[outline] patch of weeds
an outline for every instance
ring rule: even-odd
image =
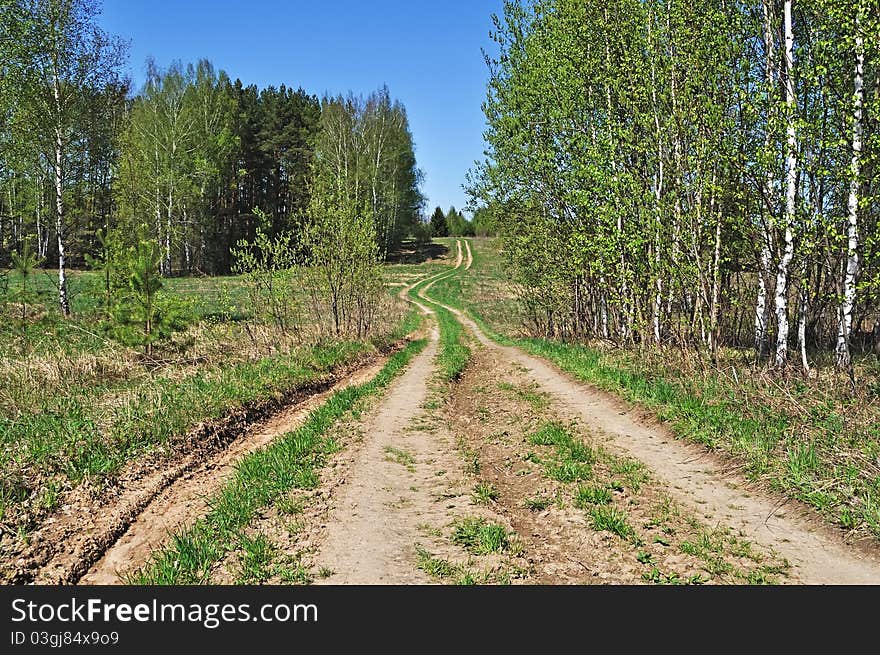
[[[710,574],[718,576],[723,576],[732,573],[734,569],[733,565],[725,560],[724,558],[719,556],[720,557],[710,557],[704,558],[704,569]]]
[[[542,511],[546,509],[554,503],[554,498],[549,496],[537,496],[526,499],[524,504],[527,509],[534,512]]]
[[[856,525],[856,516],[852,509],[849,505],[844,505],[840,510],[838,514],[838,520],[842,527],[848,530],[854,529]]]
[[[397,463],[405,467],[410,473],[415,472],[415,458],[408,452],[389,445],[385,447],[385,451],[386,455],[385,460],[391,462]]]
[[[477,580],[474,576],[470,571],[465,571],[454,583],[459,586],[473,586],[479,584]]]
[[[762,560],[762,556],[753,550],[751,541],[739,539],[735,537],[730,538],[730,551],[736,556],[752,560],[752,561],[759,562]]]
[[[417,526],[417,529],[424,534],[430,536],[438,537],[442,536],[442,531],[438,528],[433,527],[427,523],[422,523]]]
[[[639,551],[637,555],[637,561],[643,564],[654,564],[653,554],[648,553],[643,551]]]
[[[560,423],[552,422],[548,422],[529,436],[529,442],[534,445],[543,446],[559,445],[567,443],[570,437],[566,429]]]
[[[597,506],[592,509],[591,514],[593,521],[593,529],[600,531],[605,531],[610,532],[624,539],[636,539],[635,532],[627,521],[627,515],[622,511],[610,506]]]
[[[437,578],[449,578],[458,575],[461,568],[447,560],[435,557],[428,551],[418,544],[415,547],[417,555],[417,567],[432,577]]]
[[[611,465],[611,470],[614,474],[622,476],[633,493],[639,493],[641,486],[648,480],[648,475],[643,464],[637,460],[631,459],[619,460]]]
[[[703,530],[698,535],[696,539],[682,542],[679,549],[684,553],[702,558],[706,558],[719,555],[723,553],[724,547],[723,538],[716,534],[712,534]]]
[[[508,392],[515,397],[529,403],[536,410],[541,410],[546,409],[549,405],[549,401],[546,394],[540,392],[537,384],[530,385],[529,387],[519,387],[509,383],[502,382],[497,385],[500,390]]]
[[[294,521],[284,523],[284,525],[290,535],[294,536],[302,532],[305,526],[304,522]]]
[[[751,585],[775,585],[779,583],[779,576],[784,575],[789,565],[787,562],[783,565],[779,566],[762,566],[755,570],[749,572],[744,576],[747,583]]]
[[[545,464],[545,471],[547,476],[560,482],[567,483],[588,480],[592,478],[592,466],[585,463],[569,460],[553,462]]]
[[[308,585],[313,583],[313,576],[302,564],[299,558],[288,556],[284,561],[276,565],[275,572],[279,577],[281,581],[287,584]]]
[[[292,489],[308,490],[316,487],[320,481],[316,468],[323,466],[327,456],[337,448],[333,440],[324,436],[356,403],[381,391],[427,343],[422,339],[411,343],[389,359],[381,371],[371,380],[361,385],[349,387],[336,393],[308,416],[305,422],[294,431],[282,435],[266,447],[253,452],[238,462],[235,474],[209,502],[209,512],[190,527],[173,537],[167,546],[153,553],[149,562],[130,577],[132,584],[200,584],[209,580],[211,566],[238,544],[237,535],[250,523],[261,508],[270,506]]]
[[[579,486],[574,497],[574,505],[580,509],[586,509],[593,506],[600,505],[606,505],[610,503],[612,499],[612,495],[608,488],[597,486]]]
[[[480,482],[475,487],[472,496],[475,502],[482,504],[489,504],[497,500],[499,496],[499,493],[497,489],[493,484],[486,482]]]
[[[324,579],[328,578],[334,574],[333,570],[327,567],[322,567],[318,572],[318,577]]]
[[[675,507],[671,498],[667,496],[652,507],[650,521],[646,527],[659,527],[669,522],[672,518],[678,514],[678,511]]]
[[[305,499],[299,495],[293,494],[289,494],[284,496],[283,496],[276,501],[275,506],[279,513],[289,515],[295,515],[300,514],[303,512],[305,505]]]
[[[642,579],[655,584],[661,584],[676,585],[685,584],[677,572],[671,572],[667,574],[662,573],[655,565],[651,570],[642,574]]]
[[[245,551],[239,555],[239,572],[237,578],[240,584],[260,584],[268,580],[272,573],[271,566],[276,548],[263,534],[252,537],[242,534],[239,538],[239,546]]]
[[[800,446],[789,451],[786,463],[789,482],[794,486],[800,488],[806,487],[819,466],[819,459],[814,444],[808,443]]]
[[[564,448],[564,455],[577,462],[584,463],[591,463],[595,461],[595,455],[592,448],[580,441],[574,440],[566,444]]]
[[[455,521],[453,525],[452,542],[462,546],[471,553],[479,555],[508,550],[511,544],[508,533],[502,525],[488,523],[484,518],[467,517]]]

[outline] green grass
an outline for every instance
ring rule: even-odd
[[[547,422],[529,436],[528,440],[532,445],[541,446],[548,446],[554,448],[555,458],[543,460],[545,476],[563,483],[569,483],[588,480],[593,477],[592,465],[595,461],[595,454],[592,448],[575,437],[571,433],[563,424],[555,422]]]
[[[725,364],[718,371],[682,366],[675,354],[651,351],[601,350],[585,345],[519,337],[524,326],[516,295],[510,292],[500,240],[471,240],[475,260],[472,268],[457,286],[444,283],[435,294],[447,292],[443,302],[467,312],[498,344],[515,345],[552,362],[571,375],[653,411],[677,436],[724,452],[743,464],[743,471],[750,479],[766,481],[773,489],[810,504],[845,529],[863,531],[880,539],[880,477],[871,463],[880,458],[880,424],[875,396],[879,393],[877,358],[869,357],[859,363],[864,394],[856,398],[832,391],[839,382],[824,368],[822,382],[805,383],[797,378],[770,382],[763,376],[750,374],[753,353],[744,350],[721,353]],[[738,377],[728,379],[728,370],[740,371]],[[639,485],[637,476],[625,481]]]
[[[498,382],[498,388],[509,393],[518,399],[523,400],[530,404],[534,410],[539,411],[546,409],[550,404],[547,394],[539,390],[537,382],[528,388],[518,387],[507,382]]]
[[[479,482],[474,488],[472,496],[475,502],[488,505],[497,500],[499,496],[499,493],[497,489],[493,484],[486,482]]]
[[[236,276],[163,279],[163,293],[191,306],[193,324],[161,349],[156,362],[144,362],[137,352],[110,341],[101,326],[101,277],[95,272],[71,271],[69,280],[73,316],[62,320],[56,307],[55,272],[36,272],[31,281],[42,313],[34,313],[24,326],[0,314],[0,522],[28,530],[60,501],[60,492],[87,479],[100,485],[126,463],[153,450],[163,449],[198,425],[222,419],[242,409],[249,415],[329,376],[330,372],[378,349],[388,349],[416,330],[423,319],[415,306],[385,322],[368,341],[335,341],[323,339],[316,346],[311,336],[302,344],[293,335],[279,334],[269,340],[247,318],[247,288],[243,279]],[[0,312],[13,310],[3,306],[5,297],[0,289]],[[10,282],[14,288],[17,278],[12,273]]]
[[[626,513],[612,506],[603,505],[593,507],[590,513],[593,523],[593,528],[598,531],[605,531],[613,533],[623,539],[629,540],[633,540],[637,539],[634,529],[628,522]]]
[[[175,535],[170,546],[154,554],[150,563],[132,576],[131,581],[137,584],[202,584],[209,581],[211,567],[231,549],[240,547],[240,531],[250,523],[258,511],[293,489],[312,489],[319,483],[318,470],[337,447],[332,439],[323,435],[360,401],[381,391],[425,345],[424,339],[412,343],[391,357],[379,374],[369,382],[339,391],[320,407],[312,412],[301,427],[278,438],[265,448],[248,455],[238,464],[235,476],[211,501],[209,513],[190,528]]]
[[[595,486],[579,486],[574,497],[574,502],[575,506],[581,509],[588,509],[596,505],[606,505],[611,503],[612,497],[611,491],[607,487]]]
[[[95,324],[95,319],[103,307],[103,280],[99,272],[74,270],[68,271],[68,296],[71,304],[72,318],[62,320],[58,309],[57,270],[38,270],[31,276],[29,286],[36,295],[35,307],[41,308],[41,316],[24,328],[10,321],[0,321],[0,354],[16,354],[20,349],[16,345],[24,334],[30,353],[54,353],[60,350],[68,354],[96,352],[107,348],[107,341]],[[240,321],[249,318],[247,291],[244,281],[239,276],[219,276],[215,277],[184,277],[163,279],[163,293],[180,301],[187,307],[187,313],[193,322],[206,321]],[[18,274],[10,271],[8,280],[10,292],[18,283]],[[8,297],[0,288],[0,307]]]
[[[488,256],[484,255],[483,249],[492,249],[491,243],[498,243],[493,239],[466,239],[470,242],[473,259],[472,268],[458,276],[441,280],[431,287],[431,296],[449,306],[467,313],[486,335],[501,344],[510,345],[514,343],[507,335],[495,330],[493,326],[498,325],[508,327],[519,318],[511,299],[497,296],[494,292],[506,286],[509,279],[502,265],[499,253],[495,252]]]
[[[588,480],[592,478],[593,473],[591,465],[568,460],[545,463],[545,474],[552,479],[564,483],[569,483]]]
[[[419,545],[416,545],[417,563],[417,567],[432,577],[440,579],[451,578],[462,574],[462,568],[444,559],[434,557],[431,553]]]
[[[529,498],[525,500],[525,507],[531,511],[536,512],[545,510],[555,502],[555,498],[548,496],[534,496],[536,497]]]
[[[453,381],[459,379],[464,371],[470,359],[470,348],[465,344],[462,325],[449,311],[442,307],[435,305],[440,327],[440,353],[438,362],[441,378],[447,381]]]
[[[469,586],[492,583],[499,584],[510,584],[510,571],[503,569],[494,573],[490,572],[484,572],[480,573],[471,571],[464,565],[456,564],[444,559],[436,557],[420,545],[416,544],[415,548],[417,557],[417,567],[433,578],[442,581],[461,586]],[[517,571],[521,576],[523,571]]]
[[[503,526],[487,522],[484,518],[468,517],[457,520],[453,525],[452,542],[462,546],[471,554],[480,555],[508,550],[511,544],[508,533]]]
[[[258,535],[254,537],[249,537],[245,535],[238,536],[239,544],[243,551],[240,555],[239,564],[239,572],[237,578],[237,584],[263,584],[272,576],[272,566],[276,550],[275,546],[269,541],[265,535]]]
[[[519,345],[532,354],[548,359],[573,376],[650,409],[680,437],[702,444],[711,449],[719,449],[744,462],[746,475],[753,479],[767,479],[771,486],[811,505],[848,530],[861,526],[880,538],[880,514],[874,498],[880,498],[880,477],[864,469],[865,457],[880,457],[880,435],[865,434],[864,429],[846,429],[828,412],[808,420],[801,414],[790,414],[771,403],[745,403],[733,389],[720,382],[694,377],[682,377],[670,371],[668,378],[663,370],[646,370],[627,355],[601,353],[586,346],[535,339],[519,340]],[[641,470],[622,468],[622,478],[636,493],[644,480]],[[817,435],[809,439],[802,437],[804,433]]]
[[[614,458],[610,468],[612,473],[623,477],[627,485],[632,493],[639,493],[642,485],[647,481],[649,476],[645,467],[640,461],[630,458]]]
[[[284,584],[293,585],[307,585],[313,583],[313,576],[310,571],[305,568],[300,560],[299,556],[293,556],[287,555],[274,562],[272,571]]]

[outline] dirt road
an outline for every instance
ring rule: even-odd
[[[806,584],[880,584],[880,560],[874,552],[858,549],[843,543],[841,538],[823,525],[805,508],[765,494],[752,488],[744,478],[726,471],[719,460],[701,448],[678,441],[665,429],[643,423],[619,401],[571,378],[551,365],[516,348],[498,345],[486,336],[475,322],[454,308],[447,307],[484,347],[498,355],[504,361],[511,362],[527,369],[532,380],[550,395],[563,413],[578,417],[593,430],[600,431],[609,447],[637,458],[666,484],[672,496],[698,513],[706,522],[734,527],[754,542],[778,552],[794,565],[790,578]]]
[[[806,513],[750,487],[704,450],[675,440],[663,428],[644,423],[618,401],[576,381],[545,362],[515,348],[494,344],[469,317],[447,306],[472,336],[472,361],[461,381],[451,386],[434,384],[439,335],[433,327],[430,344],[366,416],[343,428],[346,450],[328,469],[318,503],[293,535],[285,535],[288,553],[304,557],[317,582],[336,584],[419,584],[431,582],[542,583],[749,582],[860,584],[880,582],[880,567],[872,555],[852,548]],[[548,442],[535,438],[550,427],[570,434],[567,448],[587,450],[590,470],[582,478],[596,484],[591,487],[569,481],[567,465],[578,475],[577,462],[560,462]],[[457,241],[454,268],[419,282],[419,306],[428,314],[439,304],[430,297],[431,286],[456,270],[467,270],[474,260],[468,242]],[[500,536],[496,544],[474,548],[462,526],[478,526]],[[614,491],[607,499],[590,500],[605,489]]]

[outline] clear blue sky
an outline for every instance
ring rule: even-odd
[[[501,13],[501,0],[106,0],[101,20],[104,30],[131,41],[128,69],[136,88],[143,84],[145,59],[151,55],[161,67],[176,59],[188,62],[206,57],[232,78],[262,86],[286,84],[317,95],[350,91],[366,94],[384,84],[406,106],[414,138],[418,164],[426,176],[423,186],[429,213],[435,206],[464,208],[467,197],[462,188],[466,171],[482,156],[484,119],[480,106],[485,96],[487,70],[480,47],[493,51],[489,35],[492,13]]]

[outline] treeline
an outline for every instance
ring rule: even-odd
[[[302,236],[313,219],[309,210],[315,187],[375,226],[377,256],[383,257],[418,223],[421,209],[420,177],[405,108],[384,88],[366,97],[319,97],[284,86],[261,89],[232,80],[205,60],[187,66],[177,62],[164,69],[149,61],[146,83],[134,94],[120,72],[127,45],[99,30],[96,20],[101,6],[94,0],[3,0],[0,11],[0,266],[8,265],[12,254],[30,242],[43,265],[59,267],[59,306],[68,314],[65,269],[84,266],[90,257],[101,257],[109,232],[124,236],[146,235],[158,245],[161,275],[230,273],[235,263],[230,251],[242,240],[253,241],[259,232],[274,238],[284,234],[302,249],[306,241]]]
[[[468,219],[453,206],[444,213],[441,207],[436,207],[429,220],[429,225],[431,236],[441,237],[456,236],[488,236],[494,234],[489,211],[486,207],[478,207],[473,215],[472,219]]]
[[[851,349],[877,338],[880,265],[877,198],[880,191],[880,100],[877,63],[880,46],[880,10],[868,0],[768,0],[721,4],[707,0],[626,0],[610,3],[576,0],[508,1],[493,33],[501,52],[492,60],[487,103],[489,158],[474,172],[471,193],[505,208],[496,217],[535,331],[565,338],[603,338],[619,344],[661,344],[717,352],[720,346],[754,347],[757,357],[783,369],[797,352],[799,365],[808,369],[812,353],[834,352],[838,366],[849,369]]]

